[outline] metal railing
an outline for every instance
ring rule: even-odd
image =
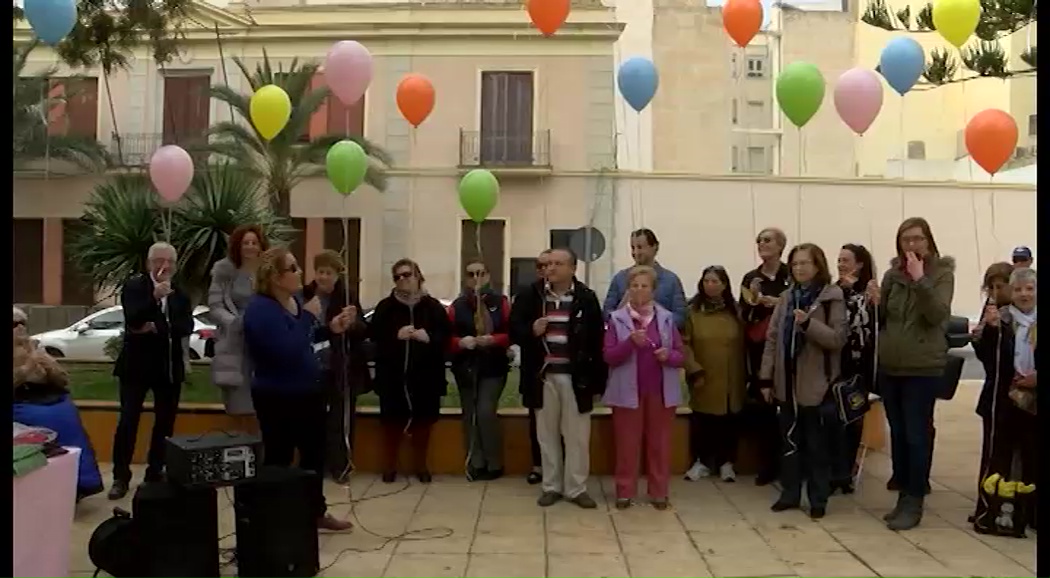
[[[460,130],[460,167],[528,168],[551,168],[550,155],[550,130],[545,130],[521,134]]]
[[[207,135],[202,133],[188,134],[138,133],[115,133],[111,136],[109,151],[114,165],[126,167],[140,167],[148,165],[153,153],[162,146],[169,144],[176,144],[187,150],[198,161],[207,159],[207,153],[195,152],[195,148],[207,143]]]

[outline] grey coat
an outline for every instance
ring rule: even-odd
[[[217,327],[214,357],[211,364],[212,382],[222,389],[225,408],[229,415],[250,415],[254,413],[250,389],[250,370],[244,350],[243,312],[254,292],[251,277],[236,267],[231,260],[225,258],[215,263],[211,273],[212,279],[208,294],[209,315]]]

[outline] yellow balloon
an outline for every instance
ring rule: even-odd
[[[281,87],[271,84],[260,88],[253,95],[250,102],[250,116],[253,124],[262,137],[269,141],[276,137],[286,125],[290,117],[291,111],[291,102],[287,93]]]
[[[932,19],[935,27],[942,37],[957,48],[961,48],[973,34],[980,20],[981,8],[979,0],[935,0],[932,11]]]

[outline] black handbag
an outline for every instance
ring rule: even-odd
[[[964,369],[965,359],[961,356],[950,353],[948,353],[946,359],[946,363],[937,392],[937,399],[948,401],[952,400],[956,392]]]
[[[840,378],[836,380],[831,379],[831,366],[830,353],[825,351],[825,371],[830,384],[829,388],[836,415],[843,425],[849,425],[863,418],[870,407],[868,392],[863,385],[863,381],[859,375],[855,375],[847,379]]]

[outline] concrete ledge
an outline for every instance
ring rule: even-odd
[[[461,474],[464,469],[465,453],[462,440],[461,411],[456,408],[444,408],[432,434],[429,459],[431,469],[434,474]],[[527,408],[505,408],[500,411],[504,437],[505,471],[512,475],[524,475],[531,468],[531,454],[528,435]],[[99,401],[77,401],[81,417],[100,462],[112,462],[112,441],[119,413],[119,403]],[[175,433],[183,435],[225,430],[244,430],[249,420],[226,415],[221,404],[181,404]],[[358,411],[354,461],[359,471],[378,472],[381,466],[379,407],[360,407]],[[611,413],[608,408],[598,408],[593,414],[591,440],[591,472],[596,475],[611,475],[614,469],[614,454]],[[682,474],[690,465],[688,442],[688,408],[679,408],[672,432],[672,472]],[[887,425],[882,403],[875,403],[865,418],[864,442],[870,450],[883,451],[887,440]],[[152,403],[147,403],[140,424],[134,459],[134,463],[144,463],[153,422]],[[740,474],[754,473],[754,448],[745,440],[741,440],[737,469]],[[401,464],[410,463],[407,447],[402,449]]]

